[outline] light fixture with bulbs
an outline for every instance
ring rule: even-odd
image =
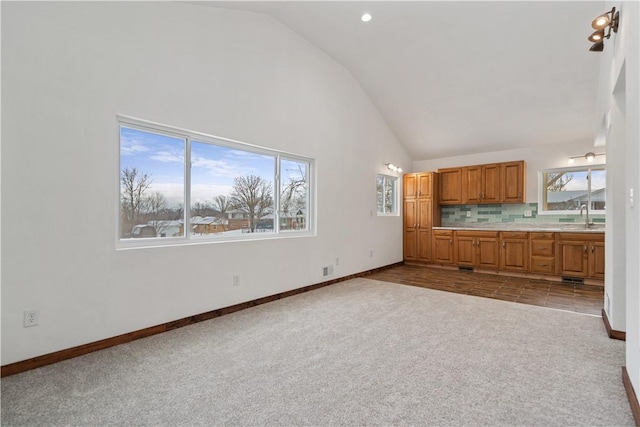
[[[384,164],[391,170],[398,173],[402,173],[403,172],[402,168],[394,165],[395,164],[389,163]]]
[[[579,156],[575,156],[569,157],[568,163],[570,164],[574,164],[576,158],[577,159],[586,159],[587,163],[588,162],[592,164],[597,156],[603,156],[607,154],[605,153],[599,153],[589,152],[584,155]]]
[[[368,13],[364,13],[361,17],[361,21],[366,22],[367,22],[371,21],[372,17],[372,15]]]
[[[596,52],[601,52],[604,48],[604,39],[610,38],[612,31],[617,34],[619,21],[619,12],[616,12],[616,8],[614,6],[610,11],[603,14],[594,19],[592,23],[592,28],[596,30],[587,39],[593,43],[594,43],[589,50]],[[606,29],[606,35],[604,34]]]

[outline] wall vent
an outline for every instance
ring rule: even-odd
[[[460,266],[458,267],[459,271],[469,272],[473,272],[474,271],[473,267],[464,266]]]
[[[583,278],[567,277],[563,276],[562,279],[562,283],[573,284],[584,284],[584,280]]]
[[[329,276],[333,274],[333,266],[329,265],[330,266],[326,266],[322,267],[322,276],[325,277]]]

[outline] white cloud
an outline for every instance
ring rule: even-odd
[[[155,151],[157,152],[149,157],[150,159],[166,163],[184,163],[184,156],[168,151]]]

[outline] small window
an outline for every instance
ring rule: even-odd
[[[398,178],[384,175],[377,175],[377,209],[378,215],[398,215],[397,206],[397,179]]]
[[[585,166],[544,170],[539,173],[540,205],[540,213],[553,214],[579,214],[581,208],[589,207],[589,212],[605,214],[606,202],[606,172],[604,164],[590,167]]]

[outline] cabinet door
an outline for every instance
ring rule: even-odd
[[[501,198],[503,202],[510,203],[523,203],[525,199],[525,166],[524,161],[519,161],[515,162],[501,163],[502,172],[501,177]]]
[[[433,197],[433,173],[421,173],[417,174],[418,190],[418,197]]]
[[[455,263],[459,265],[467,265],[471,266],[475,265],[476,251],[476,238],[469,236],[456,236],[455,241],[454,249],[455,255]]]
[[[405,174],[403,177],[403,192],[404,198],[413,198],[417,197],[418,187],[418,182],[416,174]]]
[[[447,234],[434,234],[433,239],[433,252],[432,254],[434,262],[449,264],[453,263],[453,237],[451,232]]]
[[[461,187],[461,168],[453,168],[451,169],[439,169],[439,198],[441,204],[462,204]]]
[[[432,225],[433,202],[432,199],[418,199],[417,206],[417,227],[420,229],[431,229]]]
[[[404,244],[403,251],[403,256],[405,261],[417,261],[419,256],[418,249],[418,233],[417,229],[414,228],[410,229],[405,229],[403,239]]]
[[[418,217],[417,215],[418,207],[418,203],[416,199],[409,199],[404,201],[403,219],[404,229],[406,230],[411,229],[415,229],[417,226]]]
[[[477,257],[477,261],[476,263],[478,267],[487,268],[499,268],[499,239],[496,237],[476,237]]]
[[[432,261],[432,232],[430,228],[426,229],[421,228],[417,230],[417,236],[418,258],[419,261],[428,262]]]
[[[604,242],[591,242],[591,250],[589,258],[589,276],[596,278],[604,278],[605,270],[605,246]]]
[[[482,185],[482,170],[481,166],[471,166],[462,168],[461,177],[462,175],[462,199],[463,203],[472,204],[476,204],[481,203]]]
[[[561,269],[561,274],[563,275],[579,277],[583,277],[587,276],[588,270],[587,260],[588,246],[586,242],[563,241],[560,247]]]
[[[500,266],[501,269],[515,271],[528,271],[528,261],[529,257],[528,252],[528,239],[507,238],[503,238],[501,247]]]
[[[501,201],[501,169],[499,164],[490,164],[482,166],[482,172],[481,203],[496,203]]]

